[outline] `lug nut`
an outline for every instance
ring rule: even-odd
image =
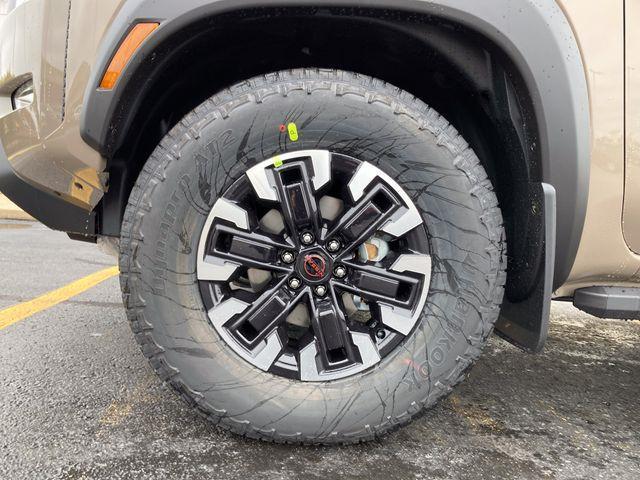
[[[289,279],[289,286],[293,289],[299,289],[302,284],[301,280],[300,279],[296,277],[293,277]]]
[[[302,243],[306,245],[310,245],[314,240],[314,236],[313,234],[309,232],[306,232],[302,234],[300,238]]]
[[[344,266],[340,265],[339,265],[334,268],[334,275],[338,278],[342,278],[346,276],[347,272],[346,268]]]
[[[334,253],[338,251],[340,249],[341,245],[339,241],[335,239],[331,239],[327,244],[327,250],[330,252]]]
[[[295,256],[293,252],[289,251],[286,251],[282,253],[281,258],[283,262],[288,264],[293,263],[294,259],[295,261]]]
[[[314,290],[316,294],[317,295],[321,297],[325,296],[327,292],[327,290],[326,286],[322,285],[317,285]]]
[[[379,323],[376,319],[370,319],[366,324],[368,327],[372,329],[377,330]]]

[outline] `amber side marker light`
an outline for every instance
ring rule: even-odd
[[[143,42],[159,25],[159,23],[137,23],[134,27],[123,40],[112,59],[100,83],[100,88],[105,89],[112,89],[115,85],[120,75],[133,55]]]

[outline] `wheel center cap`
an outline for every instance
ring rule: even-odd
[[[303,253],[300,257],[299,270],[301,275],[308,281],[312,283],[323,281],[331,273],[331,267],[329,258],[321,252],[317,251]]]
[[[306,276],[315,279],[319,279],[324,277],[326,272],[326,261],[321,255],[317,254],[308,254],[304,256],[304,261],[303,265]]]

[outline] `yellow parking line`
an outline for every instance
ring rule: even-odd
[[[111,267],[99,271],[29,301],[21,303],[0,311],[0,330],[20,321],[36,313],[54,306],[71,298],[95,286],[108,279],[118,275],[118,267]]]

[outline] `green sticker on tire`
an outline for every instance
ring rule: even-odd
[[[295,123],[292,122],[288,124],[287,128],[290,140],[294,142],[298,141],[299,136],[297,127]]]

